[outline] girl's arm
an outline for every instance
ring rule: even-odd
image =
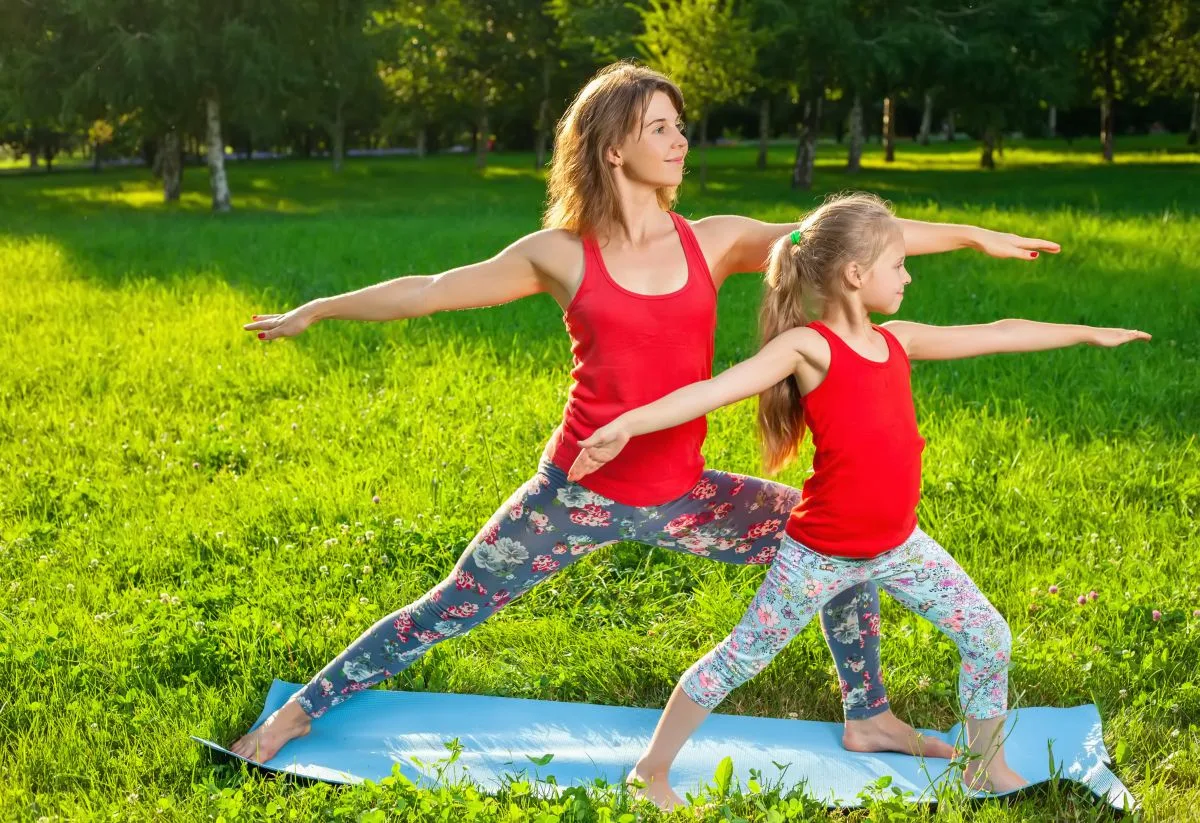
[[[938,360],[966,358],[990,354],[1040,351],[1061,348],[1083,343],[1105,347],[1113,347],[1136,340],[1148,340],[1152,337],[1143,331],[1047,323],[1018,319],[1006,319],[987,324],[956,326],[935,326],[905,321],[889,321],[882,326],[893,334],[913,360]]]
[[[489,260],[456,268],[437,275],[400,277],[336,296],[316,299],[281,315],[257,315],[243,329],[258,332],[261,339],[296,336],[317,320],[331,319],[385,321],[424,316],[440,311],[494,306],[548,290],[561,301],[566,300],[570,261],[579,257],[578,253],[573,255],[570,242],[562,232],[547,230],[531,234],[517,241]]]
[[[578,443],[582,448],[568,472],[568,480],[575,481],[591,473],[616,457],[630,438],[676,426],[704,415],[716,409],[758,394],[796,372],[803,361],[820,365],[822,340],[818,333],[808,329],[799,328],[783,333],[766,345],[754,356],[731,367],[715,377],[685,386],[653,402],[626,412]],[[828,348],[826,352],[824,367],[828,366]]]
[[[728,275],[740,272],[757,272],[763,270],[772,244],[781,237],[801,227],[800,223],[769,223],[734,215],[719,215],[696,221],[694,228],[712,268],[714,280],[718,287]],[[925,222],[898,218],[904,234],[906,255],[916,255],[972,248],[994,257],[1032,260],[1042,251],[1057,254],[1061,247],[1055,242],[964,225]]]

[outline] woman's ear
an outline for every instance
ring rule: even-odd
[[[609,146],[605,151],[604,157],[610,166],[615,168],[623,166],[623,161],[621,157],[620,151],[617,147]]]

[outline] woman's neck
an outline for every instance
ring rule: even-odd
[[[597,232],[600,240],[606,245],[618,248],[638,248],[646,245],[647,241],[661,230],[664,212],[658,201],[657,189],[632,182],[618,174],[615,179],[619,200],[620,218]]]

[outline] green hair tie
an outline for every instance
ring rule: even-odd
[[[790,235],[791,240],[793,245],[798,245],[801,241],[803,234],[803,230],[794,230]]]

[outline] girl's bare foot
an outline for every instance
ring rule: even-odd
[[[237,740],[230,748],[233,753],[257,763],[265,763],[273,758],[280,749],[291,740],[308,734],[311,726],[311,720],[295,701],[290,701],[277,710],[260,726]]]
[[[644,798],[648,799],[663,811],[670,811],[676,808],[686,806],[685,802],[671,789],[667,773],[646,775],[639,773],[636,765],[627,776],[626,783],[632,795],[637,798]]]
[[[953,746],[941,740],[923,735],[910,725],[899,719],[889,709],[869,718],[846,721],[842,744],[848,751],[863,752],[895,752],[926,757],[952,759],[957,755]]]
[[[1016,790],[1028,786],[1029,782],[1005,764],[993,762],[985,768],[977,761],[972,761],[964,771],[963,780],[966,786],[972,790],[996,793],[1003,793]]]

